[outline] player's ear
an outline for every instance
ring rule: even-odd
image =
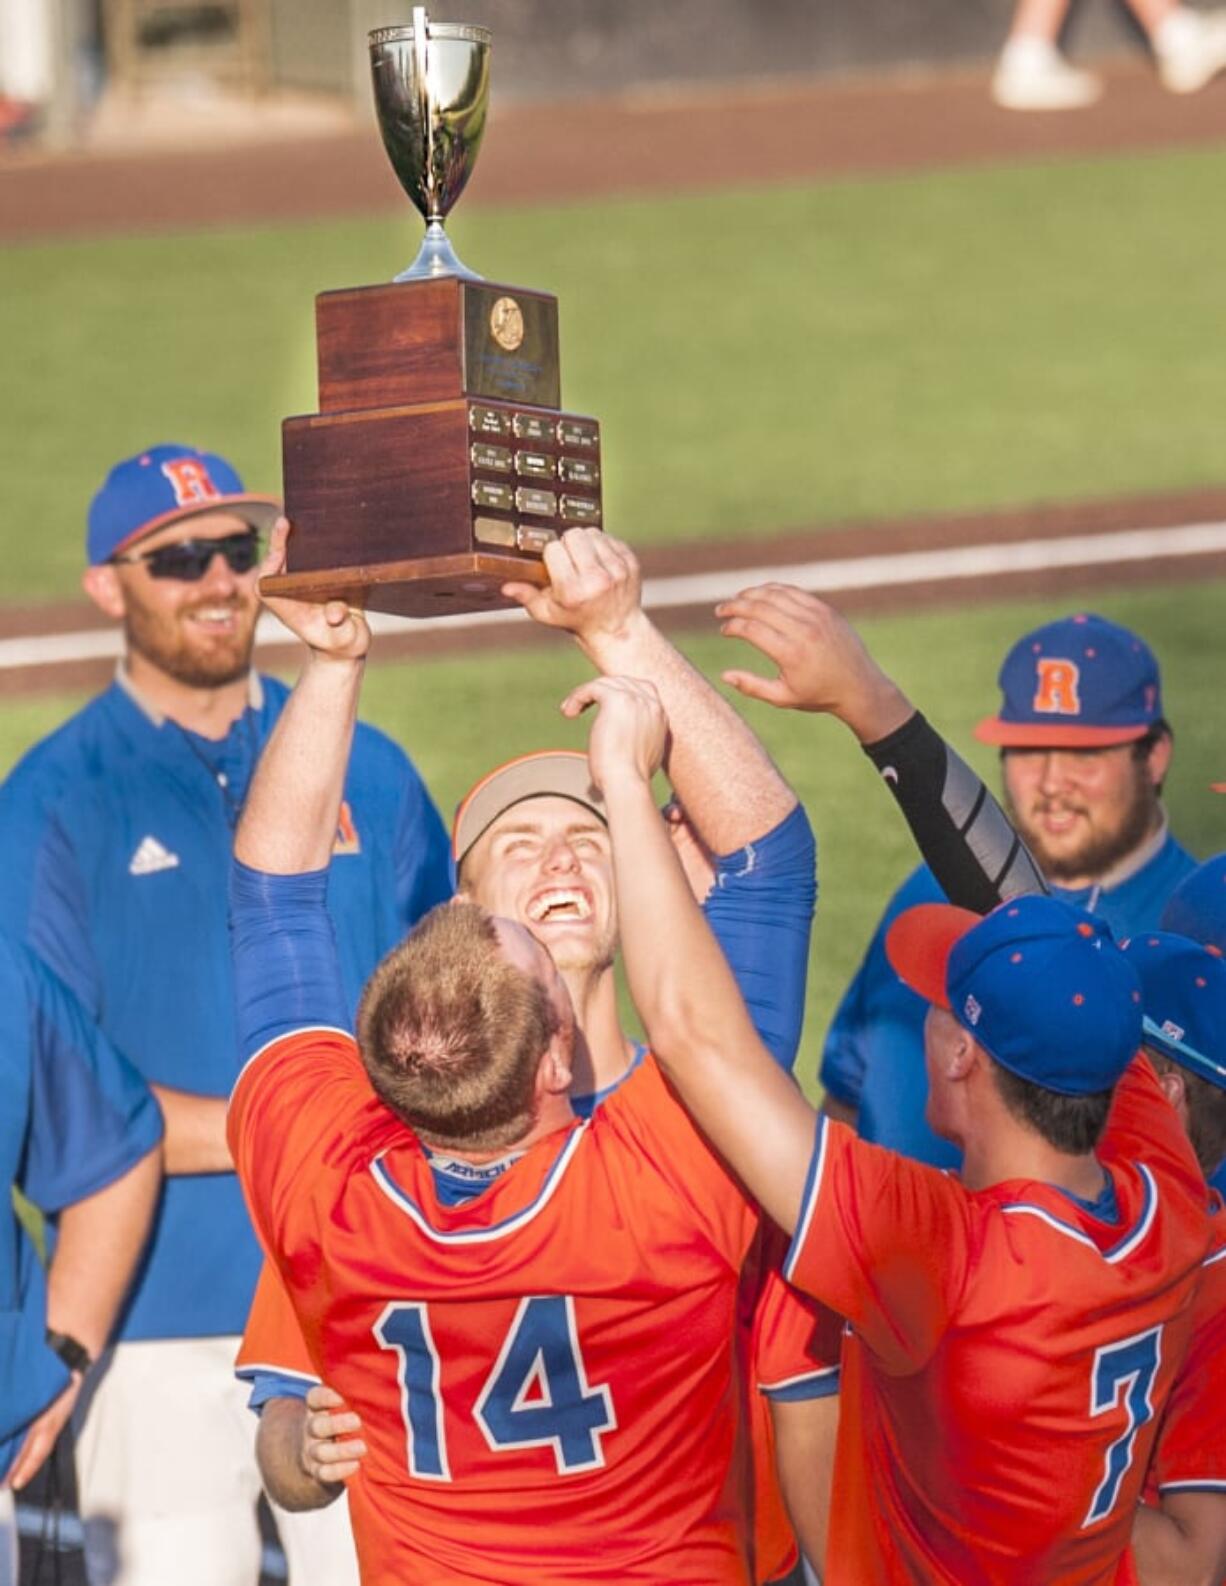
[[[1185,1121],[1187,1113],[1187,1094],[1184,1074],[1179,1070],[1172,1068],[1158,1072],[1158,1082],[1165,1097]]]
[[[946,1055],[946,1077],[951,1080],[960,1081],[967,1079],[979,1060],[981,1050],[969,1033],[959,1025],[951,1021],[955,1026],[949,1042]]]
[[[86,567],[82,577],[82,585],[86,594],[105,615],[113,620],[119,620],[125,615],[126,607],[122,585],[116,568],[107,564]]]
[[[1169,770],[1173,753],[1173,738],[1169,732],[1159,732],[1156,737],[1146,756],[1146,764],[1152,784],[1160,791]]]
[[[569,1092],[573,1077],[572,1056],[573,1040],[569,1031],[559,1030],[552,1038],[538,1066],[536,1084],[539,1098]]]

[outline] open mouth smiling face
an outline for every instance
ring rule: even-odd
[[[489,911],[520,921],[553,953],[556,962],[570,964],[573,956],[596,963],[611,957],[615,930],[610,846],[607,828],[597,815],[562,795],[535,796],[511,807],[488,829],[464,863],[465,889]]]

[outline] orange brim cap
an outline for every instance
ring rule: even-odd
[[[907,910],[896,919],[888,930],[885,944],[887,957],[894,970],[907,986],[933,1005],[950,1009],[947,979],[950,954],[961,938],[983,921],[979,914],[948,904],[921,904]]]
[[[603,796],[593,784],[586,754],[574,751],[555,750],[536,752],[516,758],[495,768],[474,785],[458,806],[452,830],[452,853],[457,865],[493,822],[509,808],[529,798],[551,796],[568,798],[591,810],[602,820],[607,820]]]
[[[1106,748],[1137,741],[1151,730],[1152,724],[1114,727],[1077,726],[1057,723],[1015,723],[995,716],[984,719],[974,728],[974,736],[981,742],[1005,748],[1031,749],[1060,748]]]

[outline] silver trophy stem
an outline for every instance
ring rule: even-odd
[[[432,220],[429,224],[417,256],[408,268],[393,278],[398,283],[418,279],[451,276],[480,281],[485,278],[464,265],[455,253],[440,220]]]

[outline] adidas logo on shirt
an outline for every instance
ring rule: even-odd
[[[134,876],[146,875],[177,867],[180,863],[179,856],[166,848],[154,837],[150,835],[141,840],[129,863],[129,872]]]

